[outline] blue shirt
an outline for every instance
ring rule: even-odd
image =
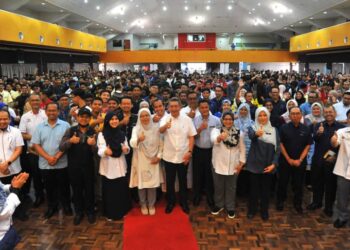
[[[303,103],[300,107],[301,110],[304,116],[305,116],[311,113],[311,104],[308,102],[304,102],[306,103]]]
[[[43,148],[45,152],[52,156],[54,156],[59,150],[59,145],[63,136],[68,128],[71,126],[66,122],[58,119],[54,127],[52,127],[48,124],[48,120],[38,125],[34,132],[32,136],[31,143],[34,144],[39,144]],[[40,156],[39,157],[39,169],[61,169],[67,167],[67,157],[65,153],[58,161],[55,166],[50,166],[47,161],[47,160]]]
[[[211,148],[213,147],[213,143],[212,143],[210,138],[211,132],[214,128],[221,128],[221,124],[220,119],[213,115],[209,115],[208,120],[208,127],[205,129],[201,131],[201,133],[196,135],[195,138],[195,145],[200,148],[207,149]],[[201,125],[203,121],[202,115],[201,115],[194,117],[193,121],[195,128],[198,129]]]

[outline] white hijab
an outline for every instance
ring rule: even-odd
[[[275,146],[275,150],[277,148],[276,129],[271,125],[270,118],[270,113],[267,109],[266,107],[260,107],[256,110],[255,115],[255,124],[253,127],[255,131],[259,130],[262,126],[262,128],[264,132],[262,136],[258,138],[258,139],[263,141],[267,143],[273,144]],[[261,112],[265,112],[267,116],[268,120],[268,122],[264,125],[260,124],[258,120],[258,117]]]
[[[136,134],[139,135],[143,133],[145,137],[145,140],[139,143],[140,148],[148,158],[152,158],[156,156],[158,152],[160,141],[159,129],[157,124],[154,124],[153,119],[152,119],[150,110],[147,108],[141,108],[138,113],[138,119],[135,127],[133,128],[136,130]],[[150,118],[150,122],[147,126],[142,125],[140,117],[142,112],[146,112],[149,114]]]

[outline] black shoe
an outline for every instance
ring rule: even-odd
[[[44,200],[44,196],[37,196],[33,204],[34,209],[35,208],[38,208],[42,203],[43,205],[45,198]]]
[[[213,215],[217,215],[225,208],[219,208],[221,207],[214,206],[211,211],[211,214]]]
[[[51,218],[54,214],[58,212],[57,208],[48,208],[48,209],[44,215],[45,219],[47,219]]]
[[[95,224],[96,222],[96,215],[92,213],[89,213],[87,216],[89,224]]]
[[[188,205],[186,204],[182,204],[181,207],[184,213],[189,214],[190,210]]]
[[[70,206],[65,207],[63,208],[63,212],[65,216],[73,216],[73,214],[72,210]]]
[[[322,204],[314,203],[312,203],[307,206],[307,210],[311,210],[312,211],[318,209],[322,207]]]
[[[201,198],[199,197],[201,196],[195,196],[193,200],[193,205],[195,206],[199,206]]]
[[[230,219],[234,219],[235,217],[235,211],[234,210],[230,210],[226,212],[228,213],[228,218]]]
[[[281,211],[283,211],[284,207],[284,206],[283,202],[277,202],[276,206],[276,210]]]
[[[335,224],[333,224],[335,228],[342,228],[346,226],[347,222],[348,221],[342,221],[338,219],[333,223]]]
[[[333,211],[330,209],[324,209],[323,211],[326,216],[328,217],[332,217],[333,215]]]
[[[248,219],[253,219],[255,215],[255,213],[248,213],[247,216]]]
[[[168,204],[166,207],[165,212],[166,214],[170,214],[173,210],[174,209],[174,205],[172,204]]]
[[[295,205],[294,208],[298,214],[303,214],[303,207],[302,209],[301,205]]]
[[[269,219],[269,215],[268,212],[261,212],[261,218],[263,221],[267,221]]]
[[[81,222],[83,218],[83,214],[81,213],[77,213],[79,214],[76,214],[73,221],[74,225],[79,225]]]

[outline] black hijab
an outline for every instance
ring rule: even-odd
[[[122,149],[121,144],[124,143],[125,139],[125,133],[121,130],[119,126],[116,128],[112,128],[109,123],[111,119],[115,116],[117,117],[119,121],[121,121],[123,117],[122,113],[117,114],[116,112],[108,112],[105,117],[104,122],[104,127],[102,132],[105,139],[106,143],[111,149],[113,153],[111,157],[115,157],[116,158],[120,157],[122,153]]]

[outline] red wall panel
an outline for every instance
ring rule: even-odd
[[[179,34],[178,35],[178,48],[181,49],[216,49],[216,34],[214,33],[206,33],[206,41],[204,42],[188,42],[187,39],[187,34],[181,33]]]

